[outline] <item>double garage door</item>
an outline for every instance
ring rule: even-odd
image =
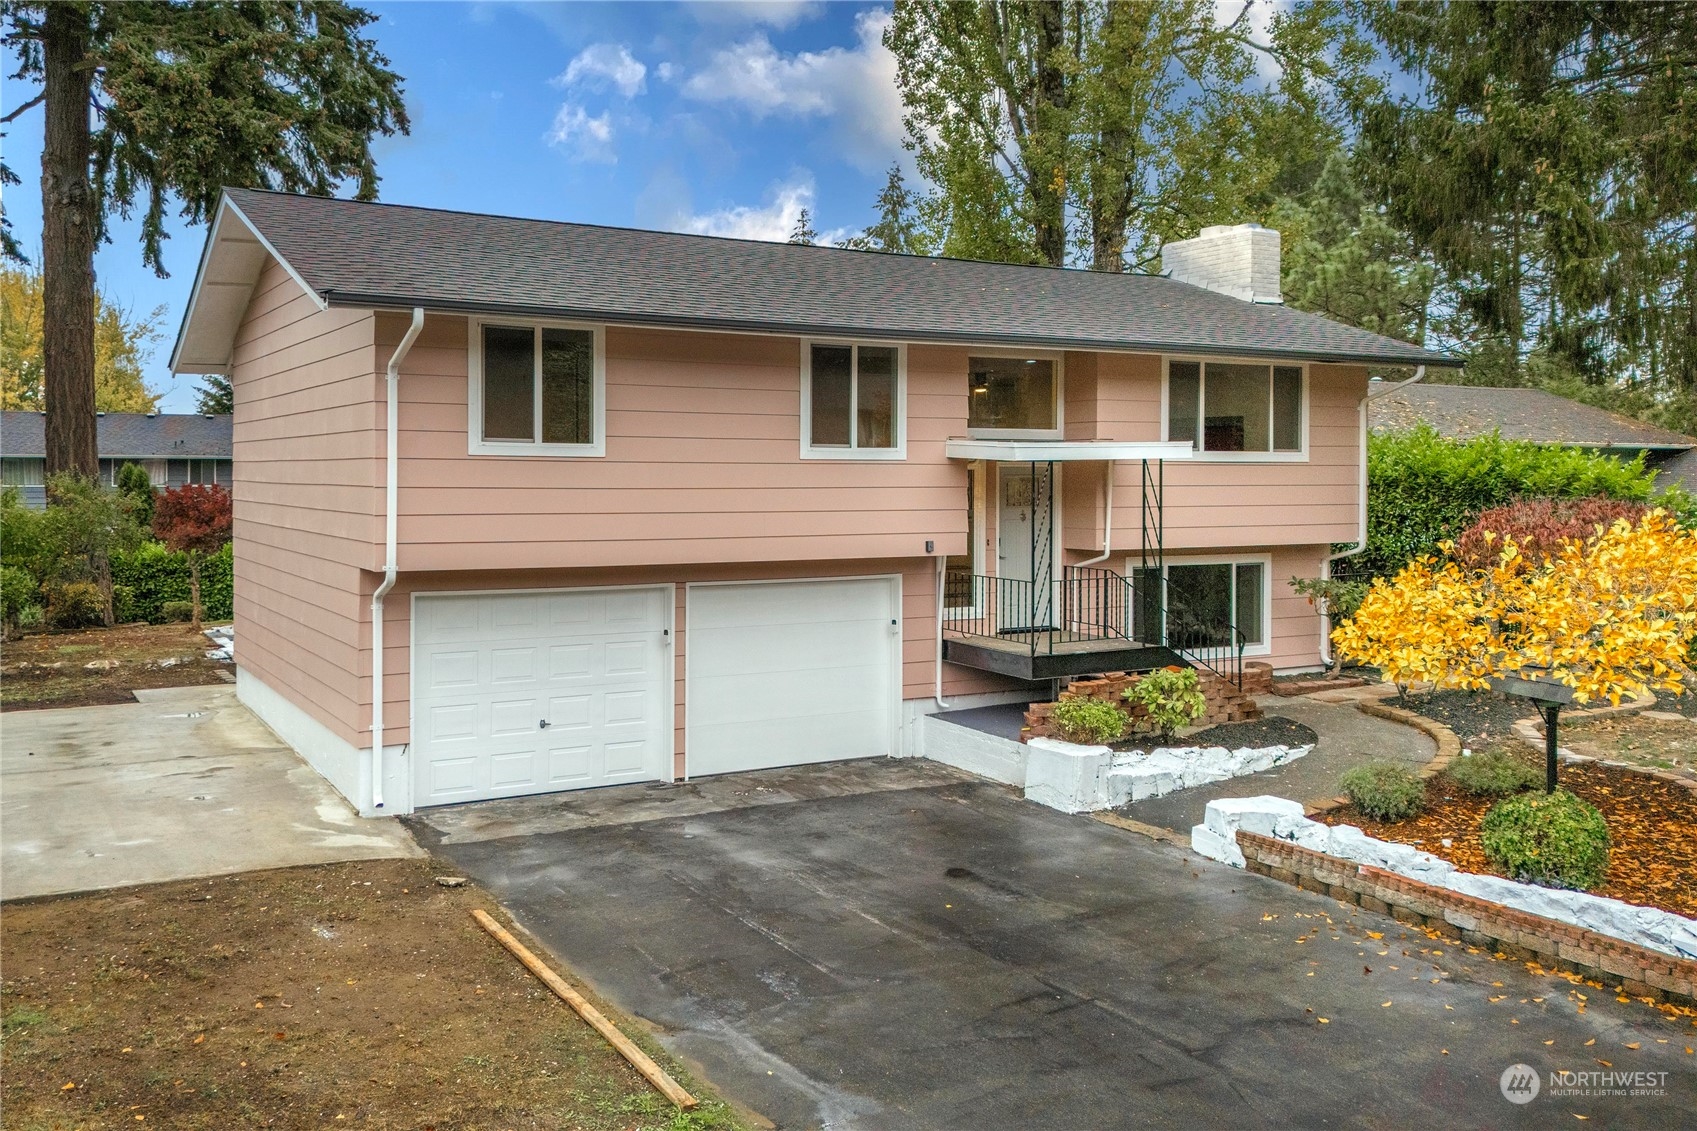
[[[674,675],[671,586],[420,596],[413,602],[414,805],[424,806],[672,778]],[[686,765],[689,777],[894,753],[899,685],[899,583],[893,577],[844,580],[691,585],[687,588],[684,679]]]

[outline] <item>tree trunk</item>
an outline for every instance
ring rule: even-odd
[[[1065,14],[1063,5],[1053,0],[1034,5],[1037,30],[1036,93],[1032,131],[1038,143],[1030,148],[1035,167],[1026,170],[1033,197],[1033,235],[1040,260],[1054,267],[1065,266],[1067,237],[1065,211],[1067,183],[1068,105],[1067,75],[1056,56],[1065,46]]]
[[[45,473],[71,472],[92,480],[98,473],[94,370],[94,257],[97,235],[96,197],[89,178],[92,147],[90,120],[92,72],[88,58],[89,14],[83,4],[48,3],[43,30],[45,138],[42,159],[44,325],[43,354],[45,377]]]
[[[202,626],[200,566],[201,554],[197,551],[189,551],[188,556],[191,573],[192,628],[198,632]]]

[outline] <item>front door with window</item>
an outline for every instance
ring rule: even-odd
[[[1050,627],[1053,621],[1052,610],[1054,525],[1051,464],[1003,464],[999,469],[997,541],[998,545],[997,622],[1001,632],[1028,631]]]

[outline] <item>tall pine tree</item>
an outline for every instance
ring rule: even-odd
[[[97,467],[94,408],[94,253],[111,211],[126,216],[141,203],[144,261],[163,275],[160,251],[168,200],[176,199],[190,223],[204,222],[226,184],[329,195],[351,180],[360,199],[375,198],[378,182],[370,142],[409,127],[398,77],[362,30],[377,17],[338,0],[103,3],[69,0],[28,3],[11,0],[3,5],[4,41],[21,59],[19,78],[40,82],[40,91],[7,114],[7,122],[40,103],[46,119],[42,166],[47,471],[94,477]]]

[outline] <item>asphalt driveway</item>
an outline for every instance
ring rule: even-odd
[[[1697,1067],[1691,1022],[1427,937],[1388,920],[1091,820],[1059,814],[934,764],[877,762],[745,775],[673,788],[629,788],[423,813],[414,830],[498,896],[551,949],[736,1100],[783,1128],[995,1128],[1549,1126],[1587,1116],[1594,1126],[1674,1127],[1697,1111]],[[1649,1095],[1551,1096],[1550,1070],[1601,1071],[1661,1072]],[[1522,1107],[1503,1099],[1498,1080],[1516,1062],[1542,1074],[1545,1093]]]

